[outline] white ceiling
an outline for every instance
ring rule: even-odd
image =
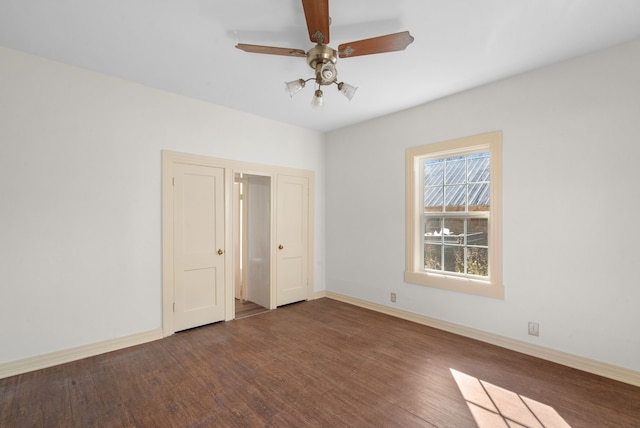
[[[325,108],[317,111],[310,106],[313,90],[310,84],[292,99],[284,91],[284,81],[312,77],[313,72],[304,59],[247,53],[234,48],[237,42],[303,49],[310,47],[301,0],[0,0],[0,45],[276,120],[315,130],[328,131],[404,109],[490,82],[628,41],[640,37],[640,0],[333,0],[330,4],[332,48],[346,42],[407,30],[416,38],[405,51],[337,60],[338,78],[360,88],[351,102],[339,94],[334,86],[325,88]]]

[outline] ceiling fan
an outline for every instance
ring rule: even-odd
[[[305,57],[308,64],[315,72],[315,77],[307,79],[299,79],[289,82],[285,82],[287,93],[292,97],[304,87],[306,82],[314,80],[316,87],[312,101],[312,105],[316,107],[323,107],[323,94],[320,86],[336,84],[341,93],[351,100],[358,88],[343,82],[337,83],[337,71],[335,66],[338,58],[345,58],[404,50],[414,39],[408,31],[391,34],[340,44],[337,51],[328,45],[330,41],[329,30],[330,21],[329,12],[329,0],[302,0],[310,40],[317,45],[306,52],[300,49],[266,46],[238,43],[235,47],[246,52],[297,57]]]

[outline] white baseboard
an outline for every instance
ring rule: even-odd
[[[325,297],[327,297],[327,292],[326,290],[322,290],[320,291],[314,292],[310,300],[313,300]]]
[[[318,292],[318,298],[325,297],[340,301],[417,323],[481,341],[556,363],[615,380],[636,386],[640,386],[640,372],[567,353],[527,343],[448,322],[377,304],[332,292]]]
[[[0,363],[0,379],[28,372],[66,363],[100,354],[117,350],[157,340],[163,337],[161,329],[146,332],[77,347],[31,357],[11,362]]]

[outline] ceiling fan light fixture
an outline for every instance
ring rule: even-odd
[[[311,104],[314,108],[322,108],[324,105],[323,97],[323,93],[322,90],[318,89],[314,92],[314,95],[312,99]]]
[[[339,92],[343,94],[350,102],[358,89],[359,88],[344,82],[340,82],[338,85]]]
[[[317,44],[307,51],[299,49],[238,43],[235,47],[246,52],[293,57],[305,57],[307,63],[314,71],[314,77],[305,80],[301,79],[285,83],[287,93],[292,97],[304,87],[306,82],[314,80],[316,89],[311,104],[315,107],[323,107],[323,95],[321,87],[336,84],[340,93],[341,92],[350,102],[358,88],[343,82],[338,83],[336,65],[338,58],[345,58],[399,51],[403,50],[414,41],[414,37],[407,31],[384,35],[353,41],[339,45],[337,50],[329,46],[329,28],[331,24],[331,18],[329,14],[329,0],[301,0],[310,41]]]
[[[292,97],[298,92],[303,89],[305,85],[305,81],[302,79],[298,79],[293,81],[287,82],[285,82],[286,87],[285,88],[286,92]]]

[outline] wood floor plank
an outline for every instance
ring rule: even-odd
[[[372,427],[477,427],[476,422],[452,371],[461,373],[482,391],[482,385],[497,396],[507,396],[546,413],[539,418],[559,417],[572,427],[640,427],[640,388],[593,375],[480,342],[328,299],[320,299],[288,306],[246,318],[185,331],[158,341],[0,380],[0,427],[86,427],[90,426],[129,427],[187,426],[246,427]],[[490,413],[489,418],[504,420],[501,415]]]

